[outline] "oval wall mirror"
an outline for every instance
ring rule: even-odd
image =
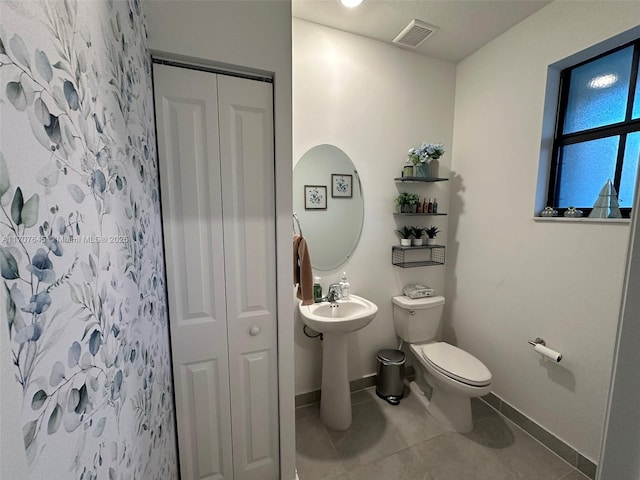
[[[349,157],[338,147],[327,144],[314,146],[302,156],[295,166],[293,176],[293,210],[298,216],[303,235],[307,241],[313,269],[325,271],[336,269],[351,256],[357,245],[361,234],[364,215],[364,203],[360,180],[355,167]]]

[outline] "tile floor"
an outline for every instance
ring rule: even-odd
[[[474,399],[472,404],[475,428],[469,435],[446,432],[424,409],[416,397],[408,392],[399,406],[392,406],[377,397],[373,387],[352,394],[353,424],[347,431],[336,431],[325,427],[319,417],[319,404],[297,408],[296,413],[296,434],[297,468],[300,480],[583,480],[588,478],[533,439],[518,427],[481,401]]]

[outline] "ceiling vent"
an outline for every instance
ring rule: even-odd
[[[416,48],[437,31],[437,27],[428,24],[419,20],[414,19],[393,39],[393,43],[412,48]]]

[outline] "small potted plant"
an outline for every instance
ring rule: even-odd
[[[428,237],[427,240],[427,245],[435,245],[436,243],[436,237],[439,232],[440,234],[440,230],[437,227],[433,225],[425,229],[425,233],[426,232]]]
[[[412,241],[412,245],[416,246],[420,246],[423,245],[423,240],[422,235],[425,231],[425,229],[421,227],[415,226],[411,227],[413,236],[414,238]]]
[[[418,195],[414,193],[402,192],[395,198],[396,205],[400,207],[400,213],[413,213],[414,206],[418,203],[420,199]]]
[[[405,226],[395,231],[400,235],[401,239],[401,245],[404,246],[411,246],[412,240],[411,241],[411,237],[413,234],[413,228],[411,227]]]

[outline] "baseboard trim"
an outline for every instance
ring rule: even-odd
[[[572,447],[538,424],[492,392],[480,399],[517,425],[530,435],[541,443],[591,479],[595,479],[597,469],[597,465]]]
[[[299,394],[295,396],[295,407],[297,408],[319,402],[321,395],[321,390],[315,390],[310,392]],[[376,374],[372,374],[362,378],[350,381],[350,391],[353,392],[359,391],[376,385]]]

